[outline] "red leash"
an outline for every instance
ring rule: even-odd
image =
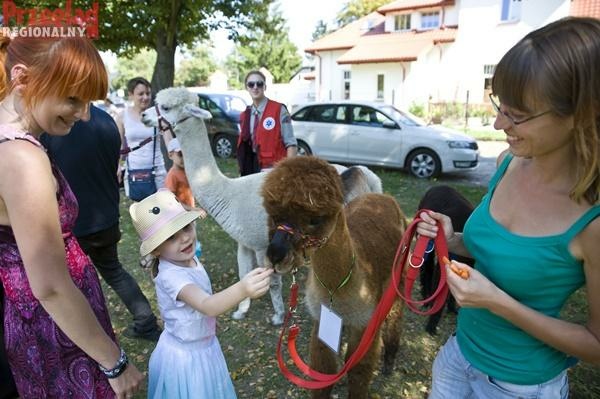
[[[421,301],[416,301],[411,299],[412,288],[420,267],[423,263],[426,249],[429,239],[425,237],[418,237],[413,254],[410,259],[411,266],[407,272],[407,280],[405,284],[404,295],[400,294],[397,287],[408,259],[410,245],[415,234],[417,224],[423,220],[419,217],[420,213],[428,210],[420,210],[406,230],[399,244],[395,257],[392,272],[392,278],[380,301],[375,309],[359,343],[355,351],[347,360],[338,373],[334,374],[326,374],[314,370],[300,358],[296,348],[296,338],[300,331],[300,327],[295,323],[295,315],[297,306],[298,286],[295,280],[295,271],[292,275],[293,280],[290,290],[289,308],[285,318],[276,351],[279,367],[283,375],[291,382],[300,387],[310,389],[319,389],[327,387],[337,382],[353,367],[360,362],[369,349],[379,328],[389,313],[398,295],[405,300],[410,309],[420,314],[434,313],[444,305],[448,292],[445,269],[442,264],[442,256],[448,256],[447,246],[444,233],[440,225],[435,242],[435,248],[441,268],[440,283],[436,291],[431,297]],[[292,373],[288,368],[282,354],[283,337],[288,330],[287,347],[294,364],[308,379],[300,377]],[[434,300],[432,308],[425,312],[419,310],[415,305],[422,305]],[[293,324],[287,327],[292,319]]]
[[[419,275],[421,266],[423,265],[426,251],[430,238],[423,236],[418,237],[412,254],[407,262],[406,257],[402,254],[401,249],[405,246],[409,246],[416,232],[416,226],[422,219],[418,216],[423,212],[430,212],[424,209],[418,211],[415,217],[403,236],[395,257],[394,264],[394,270],[400,269],[400,273],[392,273],[392,284],[396,291],[398,296],[404,300],[411,311],[421,315],[429,315],[438,312],[445,304],[449,290],[446,281],[446,269],[442,260],[448,257],[448,250],[444,232],[441,224],[438,224],[438,233],[434,241],[434,248],[436,252],[440,269],[440,277],[437,289],[430,297],[420,300],[412,300],[412,294],[413,286],[416,279]],[[398,289],[400,278],[405,267],[409,267],[406,273],[406,279],[404,285],[404,296]],[[433,302],[432,308],[424,311],[420,310],[419,307],[428,303]]]

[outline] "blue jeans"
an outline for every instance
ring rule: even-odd
[[[460,398],[503,399],[517,398],[522,399],[567,399],[569,394],[567,371],[565,370],[554,378],[541,384],[533,385],[518,385],[498,380],[475,369],[464,357],[461,352],[455,336],[452,335],[437,355],[433,365],[432,378],[432,386],[429,399],[456,399]]]

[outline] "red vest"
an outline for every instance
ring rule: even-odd
[[[281,136],[281,122],[280,117],[282,104],[267,98],[266,106],[255,132],[254,137],[253,144],[256,149],[261,169],[272,167],[274,163],[287,156],[287,151]],[[251,119],[246,117],[248,112],[252,112],[250,107],[240,114],[240,130],[243,132],[245,128],[251,129],[245,126],[247,120]],[[242,139],[241,133],[238,139],[238,147]]]

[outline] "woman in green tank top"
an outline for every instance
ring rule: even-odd
[[[504,55],[495,70],[490,98],[497,114],[494,126],[506,133],[509,150],[499,157],[499,168],[490,183],[488,192],[465,226],[463,234],[453,232],[450,218],[438,213],[423,213],[417,232],[434,238],[439,223],[443,226],[451,252],[475,258],[475,269],[457,262],[452,268],[466,269],[469,274],[465,279],[448,269],[448,284],[460,307],[456,332],[443,347],[434,362],[431,398],[567,398],[569,393],[566,370],[578,360],[600,364],[600,113],[600,20],[589,18],[567,18],[549,24],[528,34]],[[589,316],[584,326],[559,319],[561,309],[571,294],[583,285],[587,288]]]

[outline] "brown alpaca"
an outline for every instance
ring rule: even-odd
[[[341,179],[333,167],[316,157],[294,157],[280,162],[266,177],[262,190],[265,208],[269,217],[271,239],[266,255],[278,272],[286,272],[305,264],[305,257],[311,270],[306,287],[306,303],[314,322],[310,342],[310,366],[317,371],[333,374],[337,372],[338,366],[335,353],[322,343],[317,336],[321,303],[330,306],[344,321],[344,341],[348,343],[347,357],[355,351],[373,311],[389,282],[396,247],[406,227],[406,220],[399,206],[391,196],[379,194],[365,194],[352,201],[344,208]],[[348,398],[367,398],[369,385],[380,358],[382,336],[384,343],[384,374],[391,373],[400,335],[402,311],[400,302],[396,302],[365,357],[348,374]],[[328,398],[333,387],[313,391],[312,398]],[[349,276],[348,282],[336,289]]]

